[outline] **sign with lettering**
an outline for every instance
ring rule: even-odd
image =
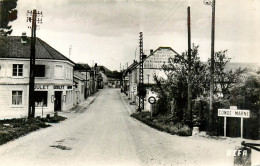
[[[34,89],[48,89],[48,85],[36,85],[35,84]]]
[[[234,166],[251,166],[251,149],[244,147],[240,147],[234,151]]]
[[[227,117],[232,117],[245,118],[249,118],[250,116],[250,111],[248,110],[230,109],[218,109],[218,116]]]
[[[133,93],[136,94],[137,94],[137,85],[135,83],[133,86]]]
[[[241,110],[237,109],[237,106],[230,106],[230,109],[218,109],[218,116],[224,117],[224,137],[226,137],[226,131],[227,117],[230,117],[241,118],[241,138],[243,138],[243,118],[249,118],[250,116],[250,111],[248,110]]]
[[[62,85],[57,85],[52,88],[54,89],[64,89],[64,86]]]

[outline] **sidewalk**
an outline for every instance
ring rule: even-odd
[[[129,97],[124,93],[121,93],[119,90],[118,92],[127,110],[129,114],[130,115],[134,113],[135,113],[138,108],[137,105],[133,104],[130,104],[131,100],[127,98]]]
[[[90,96],[85,100],[81,103],[70,109],[62,112],[59,112],[59,115],[64,115],[70,113],[80,113],[85,111],[89,106],[89,105],[93,103],[98,95],[99,95],[100,91],[100,90],[94,94],[91,96]]]

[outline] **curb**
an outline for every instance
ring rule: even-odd
[[[136,111],[132,111],[130,107],[126,102],[123,97],[121,93],[118,91],[118,93],[121,98],[121,99],[123,102],[126,108],[129,115],[130,115]]]
[[[70,109],[66,111],[63,112],[65,113],[79,113],[83,111],[81,110],[88,108],[90,104],[92,104],[95,100],[98,95],[99,95],[100,91],[97,92],[91,96],[90,96],[85,100],[79,104],[75,106],[76,107]]]

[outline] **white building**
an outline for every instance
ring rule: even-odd
[[[74,63],[56,50],[37,37],[36,41],[35,84],[35,116],[39,116],[43,114],[52,113],[55,111],[61,111],[69,109],[73,107],[73,69]],[[30,39],[25,36],[21,37],[15,36],[8,36],[6,39],[8,51],[5,53],[0,53],[0,97],[1,95],[0,104],[0,119],[27,116],[28,114],[29,86],[30,56]]]
[[[151,50],[150,55],[144,59],[143,67],[144,71],[144,84],[155,84],[153,77],[155,75],[162,78],[166,79],[166,76],[163,70],[162,71],[162,67],[165,63],[166,65],[169,63],[168,60],[170,58],[174,58],[178,53],[174,51],[171,47],[160,47],[154,51]]]
[[[171,47],[160,47],[154,51],[150,50],[150,55],[144,58],[143,69],[143,81],[146,86],[150,85],[155,84],[154,75],[166,79],[166,76],[162,68],[163,65],[169,63],[168,60],[170,58],[174,58],[178,53],[174,51]],[[138,104],[137,87],[139,83],[139,73],[140,65],[141,64],[136,61],[134,61],[134,63],[130,65],[127,69],[123,74],[123,76],[124,88],[130,100]],[[153,96],[157,96],[152,91],[147,89],[147,95],[145,99],[145,103],[144,104],[145,110],[149,110],[150,109],[150,105],[147,100],[148,100],[148,97]]]
[[[86,79],[86,75],[84,75],[80,72],[76,70],[74,70],[74,86],[73,90],[74,96],[74,103],[73,101],[74,106],[75,106],[83,101],[84,101],[85,97]]]

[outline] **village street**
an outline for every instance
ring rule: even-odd
[[[125,104],[120,96],[121,95],[119,89],[103,89],[98,95],[95,100],[88,108],[83,111],[76,113],[66,113],[67,119],[59,124],[55,124],[51,127],[37,131],[16,140],[0,146],[0,161],[1,165],[24,165],[29,166],[34,165],[55,165],[60,166],[71,165],[75,166],[86,165],[127,165],[131,166],[142,165],[213,165],[233,165],[233,157],[227,156],[227,150],[233,150],[235,145],[239,145],[239,141],[235,141],[230,139],[224,140],[217,140],[205,138],[183,137],[172,135],[153,129],[130,117]]]

